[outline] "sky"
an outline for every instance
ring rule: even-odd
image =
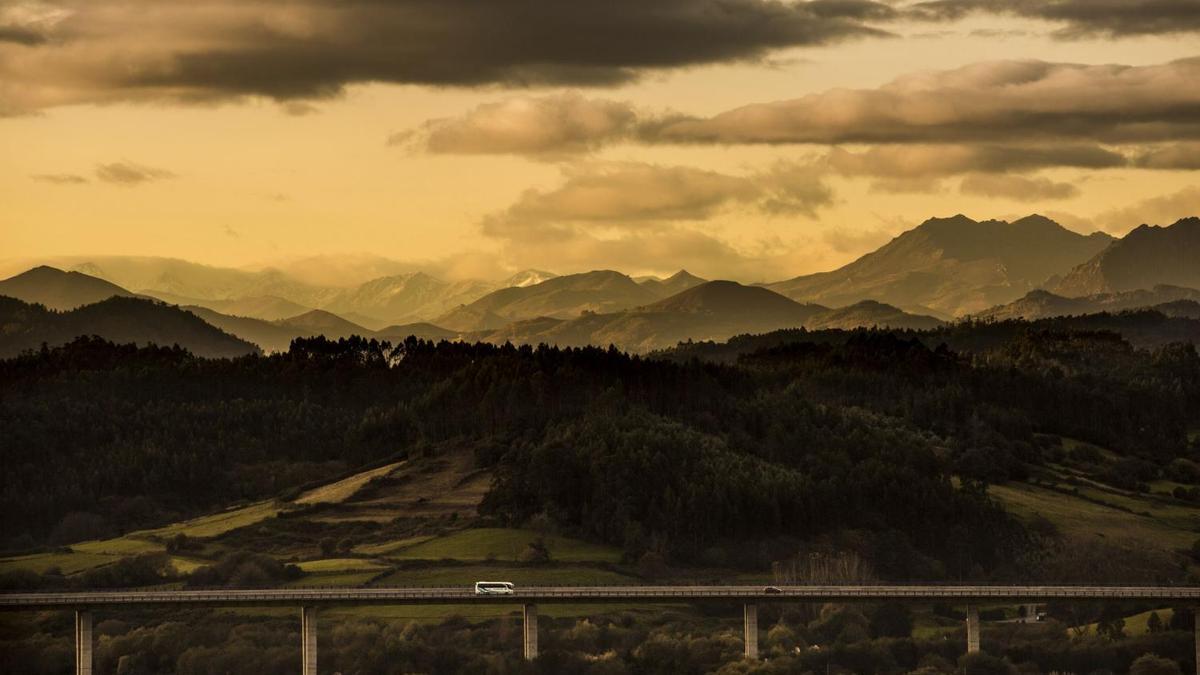
[[[1036,211],[1080,232],[1103,230],[1118,236],[1143,223],[1164,225],[1200,212],[1200,0],[571,0],[188,0],[0,0],[0,260],[113,255],[169,256],[234,268],[381,255],[451,279],[498,278],[527,267],[565,273],[597,269],[661,275],[683,268],[705,277],[766,282],[836,268],[933,216],[1014,219]]]

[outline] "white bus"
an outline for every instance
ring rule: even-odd
[[[510,582],[490,581],[477,581],[474,586],[475,594],[480,595],[494,594],[505,595],[512,595],[514,592],[514,584]]]

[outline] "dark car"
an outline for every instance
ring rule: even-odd
[[[779,587],[773,586],[768,586],[763,589],[763,594],[780,594],[783,592]]]

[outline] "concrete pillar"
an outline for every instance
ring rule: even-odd
[[[966,612],[967,642],[967,653],[975,653],[980,651],[980,624],[979,620],[978,607],[974,605],[967,605]]]
[[[525,604],[523,607],[523,638],[524,658],[529,661],[535,660],[538,656],[538,639],[537,608],[536,604]]]
[[[307,606],[302,607],[301,624],[302,656],[302,675],[317,675],[317,665],[318,661],[316,608]]]
[[[744,604],[744,633],[745,659],[759,659],[758,640],[758,616],[756,604]]]
[[[77,610],[75,614],[75,656],[76,664],[75,671],[76,675],[93,675],[93,620],[92,613],[87,610]]]

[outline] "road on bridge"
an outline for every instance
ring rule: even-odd
[[[1200,601],[1200,587],[1176,586],[1030,586],[929,585],[741,586],[595,586],[517,587],[512,595],[477,595],[471,587],[425,588],[403,587],[276,589],[137,590],[47,593],[0,593],[0,609],[40,609],[138,605],[228,606],[237,605],[377,605],[485,603],[490,604],[535,604],[595,602],[710,602],[727,601],[750,602],[806,602],[898,600],[978,601],[1115,600],[1161,600]]]

